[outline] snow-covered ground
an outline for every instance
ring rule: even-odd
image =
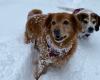
[[[31,9],[36,8],[42,9],[44,13],[55,12],[63,11],[64,10],[60,10],[56,7],[60,6],[73,7],[75,8],[80,7],[84,7],[92,10],[96,12],[100,15],[100,0],[58,0],[0,0],[0,80],[33,80],[32,67],[33,67],[32,62],[33,55],[31,51],[31,45],[24,44],[23,37],[25,29],[25,25],[27,14]],[[89,40],[83,40],[79,41],[78,48],[75,54],[66,65],[62,70],[50,71],[45,75],[42,76],[42,80],[100,80],[100,30],[99,32],[95,32],[90,38]]]

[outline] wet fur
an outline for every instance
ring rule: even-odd
[[[39,80],[39,77],[47,71],[48,67],[52,67],[53,66],[58,67],[62,67],[62,65],[64,65],[75,52],[77,45],[77,36],[78,34],[81,30],[81,26],[79,22],[76,17],[72,14],[64,13],[52,13],[47,15],[41,14],[41,11],[37,10],[32,10],[31,14],[29,13],[28,17],[29,17],[26,24],[25,39],[25,43],[29,43],[35,41],[36,41],[36,45],[39,50],[39,58],[37,62],[37,66],[38,66],[35,70],[35,79],[38,80]],[[67,17],[67,18],[71,23],[72,27],[71,25],[72,29],[73,29],[71,34],[69,38],[66,40],[62,42],[62,46],[59,45],[59,43],[55,42],[51,34],[50,27],[51,29],[51,23],[52,19],[56,16],[56,20],[60,21],[62,19],[66,17]],[[51,58],[52,57],[48,56],[48,49],[46,41],[46,36],[49,35],[50,35],[51,40],[52,38],[53,44],[54,44],[60,48],[66,47],[66,48],[71,45],[72,45],[72,46],[69,51],[62,56],[63,57],[59,56]],[[38,23],[37,21],[35,17],[34,19],[34,15],[38,17],[39,17]]]

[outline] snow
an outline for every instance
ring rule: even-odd
[[[99,10],[100,7],[99,2],[100,4],[100,0],[84,0],[84,2],[81,0],[7,0],[0,0],[0,80],[33,80],[33,71],[32,69],[34,65],[32,65],[32,61],[34,56],[33,53],[35,53],[35,51],[31,52],[31,44],[25,44],[23,38],[24,40],[25,23],[27,19],[27,14],[31,9],[36,8],[42,9],[44,13],[55,12],[59,12],[64,10],[60,10],[56,7],[60,6],[73,7],[71,8],[84,7],[90,9],[100,14]],[[83,40],[79,40],[78,46],[77,50],[75,54],[66,65],[62,69],[54,70],[49,71],[49,72],[41,77],[41,80],[99,80],[100,78],[100,39],[99,34],[100,36],[100,30],[99,32],[95,32],[90,38],[91,39]]]

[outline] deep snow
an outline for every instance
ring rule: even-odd
[[[33,55],[31,51],[31,44],[24,44],[23,38],[24,38],[25,25],[27,14],[31,9],[36,8],[42,9],[44,13],[55,12],[63,11],[64,10],[60,10],[56,7],[61,6],[73,7],[75,8],[80,7],[84,7],[92,10],[96,12],[100,15],[100,0],[58,0],[15,0],[0,0],[0,80],[33,80],[32,67],[33,67],[32,62]],[[48,74],[41,76],[42,80],[100,80],[100,38],[100,30],[99,32],[95,32],[88,40],[80,40],[78,46],[77,50],[75,54],[66,65],[64,69],[54,71],[52,70],[47,73]]]

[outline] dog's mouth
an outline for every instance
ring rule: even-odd
[[[55,37],[55,41],[57,42],[61,42],[65,40],[67,37],[65,36],[61,37],[57,38],[59,37]]]
[[[85,34],[86,37],[89,37],[91,35],[89,34]]]

